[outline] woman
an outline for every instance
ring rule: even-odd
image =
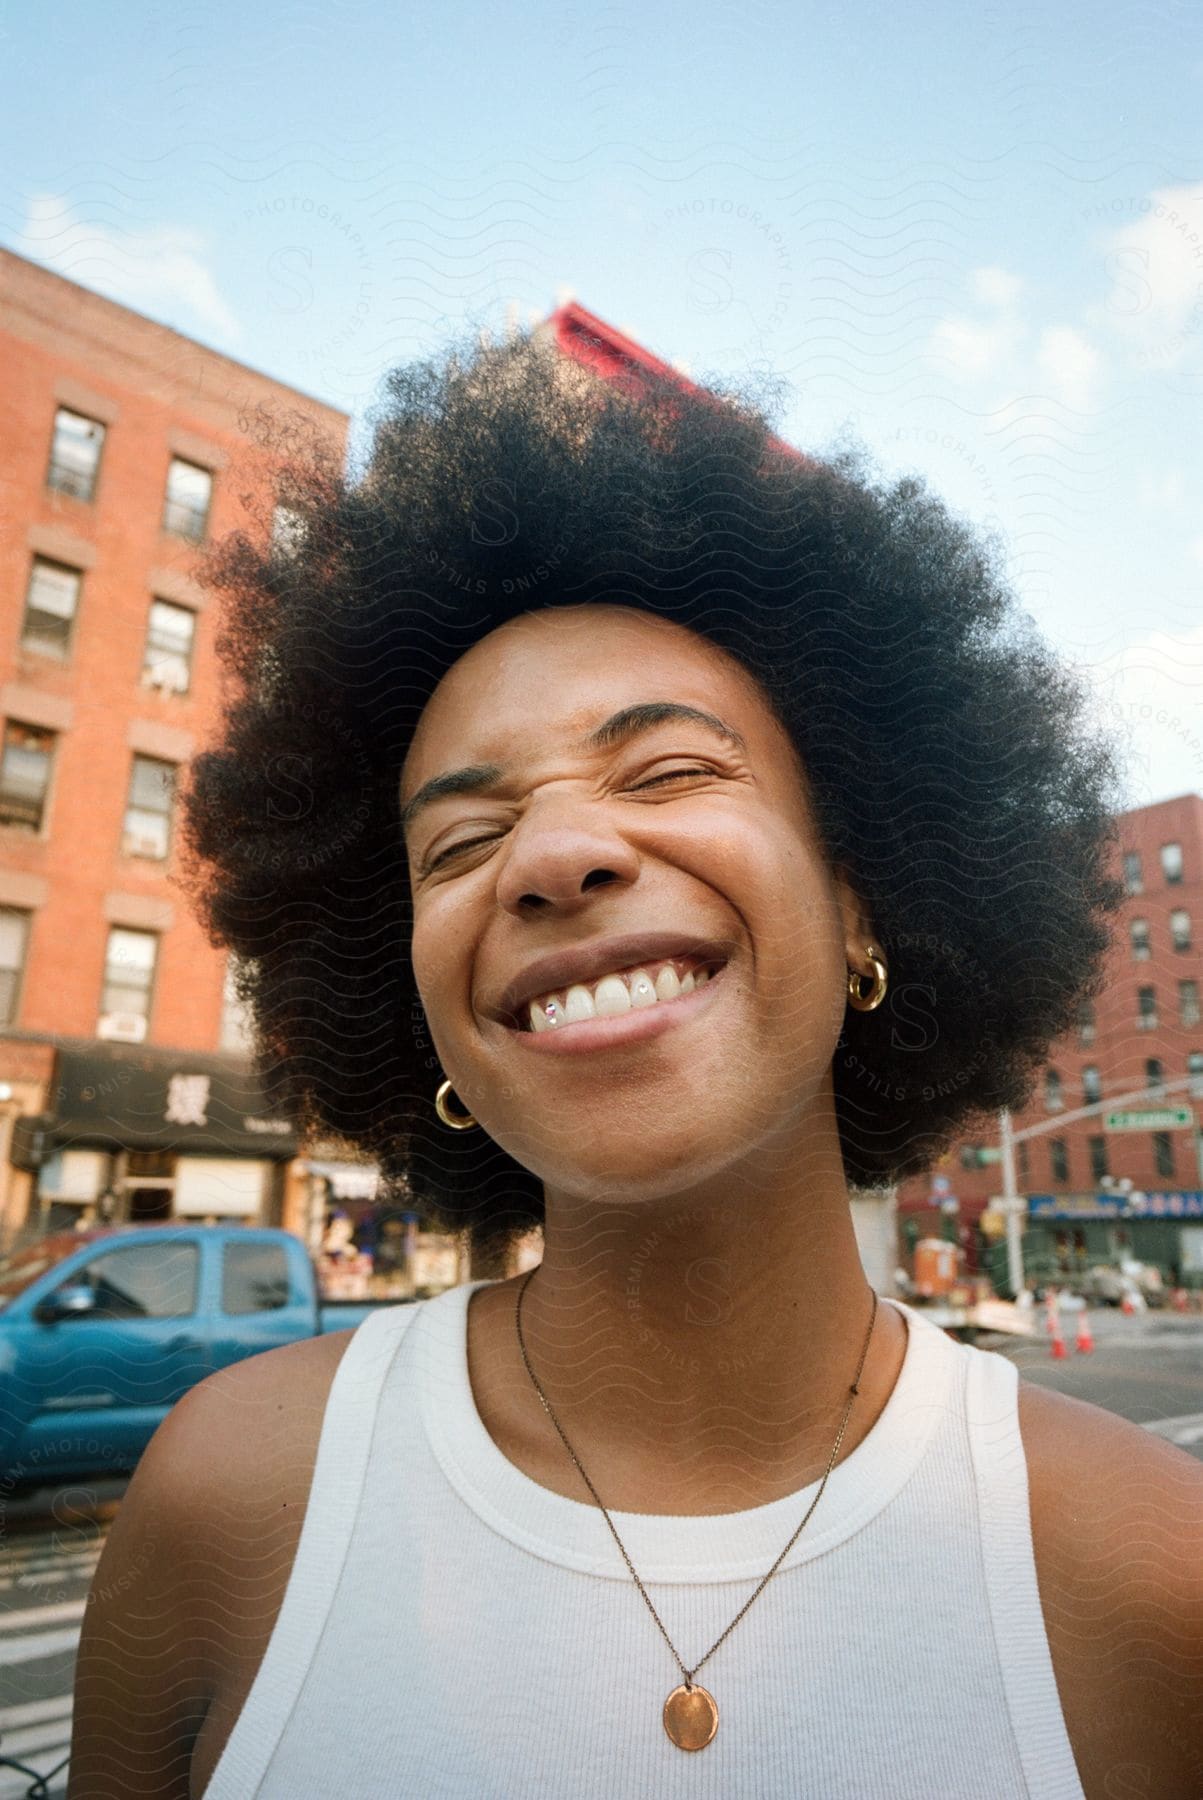
[[[865,1281],[848,1196],[928,1167],[973,1114],[1017,1103],[1096,975],[1117,890],[1106,874],[1116,773],[1075,685],[1017,615],[987,551],[916,483],[878,484],[852,458],[823,466],[783,453],[754,409],[657,389],[638,402],[570,375],[543,346],[525,341],[395,373],[359,480],[313,461],[281,496],[306,526],[288,554],[228,544],[210,577],[229,596],[224,651],[240,685],[186,801],[198,899],[215,939],[239,952],[264,1069],[293,1111],[378,1159],[388,1188],[488,1257],[542,1223],[543,1262],[516,1280],[477,1280],[340,1334],[251,1359],[196,1388],[162,1426],[127,1493],[98,1573],[81,1644],[72,1797],[581,1796],[1094,1796],[1119,1754],[1174,1733],[1099,1720],[1100,1669],[1036,1584],[1068,1580],[1066,1442],[1083,1458],[1114,1425],[1139,1457],[1145,1433],[1023,1384],[1006,1360],[960,1346]]]

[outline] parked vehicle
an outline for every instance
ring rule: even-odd
[[[130,1472],[169,1409],[195,1384],[226,1365],[281,1345],[356,1326],[378,1306],[405,1302],[323,1301],[311,1259],[299,1239],[281,1229],[170,1224],[122,1226],[51,1235],[0,1262],[0,1498],[66,1479]]]
[[[1138,1293],[1148,1307],[1159,1308],[1166,1304],[1166,1290],[1160,1270],[1156,1265],[1126,1259],[1118,1268],[1108,1265],[1099,1265],[1086,1271],[1067,1285],[1090,1301],[1118,1307],[1122,1304],[1125,1291]]]

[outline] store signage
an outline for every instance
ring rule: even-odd
[[[1034,1195],[1029,1198],[1029,1215],[1034,1219],[1122,1219],[1126,1221],[1143,1218],[1203,1218],[1203,1190],[1146,1192],[1138,1205],[1134,1205],[1130,1196],[1102,1194],[1080,1196],[1070,1195]]]
[[[1106,1132],[1141,1131],[1155,1131],[1188,1128],[1194,1123],[1194,1116],[1190,1107],[1170,1107],[1112,1111],[1103,1115],[1103,1127]]]
[[[181,1153],[288,1158],[296,1153],[295,1133],[289,1120],[272,1110],[254,1073],[232,1067],[216,1056],[96,1043],[86,1051],[58,1050],[55,1077],[46,1101],[54,1147],[77,1144],[116,1148],[173,1150]]]

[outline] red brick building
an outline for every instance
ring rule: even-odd
[[[247,1075],[238,1011],[227,986],[226,958],[209,944],[175,884],[174,793],[182,767],[212,732],[219,697],[213,610],[192,576],[199,544],[252,524],[241,497],[271,495],[269,465],[239,424],[259,404],[301,415],[344,453],[348,416],[34,264],[0,249],[0,429],[6,526],[0,546],[0,1234],[66,1222],[103,1197],[101,1216],[155,1217],[171,1211],[248,1213],[279,1211],[279,1171],[293,1144],[287,1123],[267,1117]]]
[[[1116,872],[1126,887],[1100,996],[1082,1009],[1077,1029],[1057,1042],[1027,1107],[1015,1116],[1017,1188],[1029,1198],[1025,1264],[1064,1271],[1131,1253],[1195,1284],[1203,1283],[1203,1152],[1198,1131],[1203,1093],[1203,796],[1188,794],[1122,814]],[[971,1268],[979,1245],[975,1229],[1001,1184],[996,1137],[961,1144],[929,1175],[903,1184],[898,1205],[923,1235],[938,1234],[946,1216],[956,1216]],[[957,1215],[940,1214],[940,1188],[946,1183],[960,1206]],[[1125,1129],[1112,1129],[1114,1112],[1128,1112]],[[997,1229],[993,1215],[986,1213],[988,1231]]]

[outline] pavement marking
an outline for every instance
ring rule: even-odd
[[[84,1598],[11,1612],[0,1612],[0,1634],[7,1635],[34,1625],[45,1625],[70,1620],[82,1620],[86,1605]]]
[[[1203,1411],[1192,1414],[1145,1422],[1143,1428],[1180,1446],[1192,1445],[1203,1440]]]
[[[68,1628],[0,1639],[0,1666],[12,1666],[27,1663],[65,1651],[74,1651],[78,1645],[80,1634],[79,1629]]]

